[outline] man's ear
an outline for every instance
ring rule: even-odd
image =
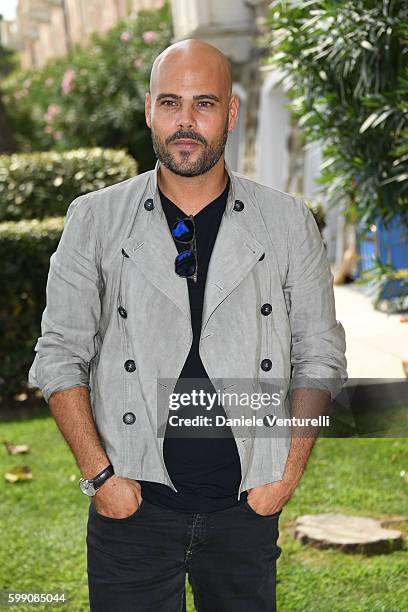
[[[146,92],[145,97],[145,115],[146,123],[149,128],[151,127],[151,116],[150,118],[151,110],[151,99],[150,92]]]
[[[228,131],[231,132],[233,131],[236,125],[238,119],[239,105],[239,99],[237,95],[233,94],[230,99],[229,108],[229,114]]]

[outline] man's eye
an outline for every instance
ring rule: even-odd
[[[177,104],[177,102],[173,100],[163,100],[161,103],[161,105],[172,105]],[[201,101],[197,104],[201,105],[205,105],[206,106],[204,107],[213,106],[213,103],[209,101]]]

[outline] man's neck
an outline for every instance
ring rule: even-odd
[[[223,156],[216,165],[203,175],[192,177],[186,177],[177,175],[161,164],[158,170],[157,179],[158,185],[161,191],[187,215],[192,214],[196,214],[210,202],[216,199],[223,191],[227,185],[228,177],[224,164]]]

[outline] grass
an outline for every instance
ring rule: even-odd
[[[387,555],[367,556],[345,554],[332,550],[322,551],[300,545],[292,536],[294,520],[299,514],[335,511],[378,518],[408,513],[407,495],[408,485],[399,472],[408,470],[408,440],[403,438],[393,439],[326,439],[318,441],[300,485],[281,515],[279,543],[283,550],[278,563],[278,611],[283,612],[366,612],[399,612],[407,609],[408,595],[407,567],[408,557],[406,549]],[[1,533],[0,560],[0,591],[65,592],[69,602],[64,609],[76,612],[89,610],[86,567],[86,527],[88,500],[79,493],[77,482],[80,474],[73,458],[52,417],[45,415],[30,419],[5,422],[0,425],[0,440],[30,444],[31,452],[27,455],[9,456],[4,446],[0,449],[0,466],[2,478],[0,482],[0,529]],[[5,481],[3,473],[21,463],[28,463],[33,473],[33,481],[10,484]],[[194,612],[192,594],[188,589],[188,612]],[[19,606],[6,608],[21,611],[34,608]],[[38,611],[48,609],[36,605]]]

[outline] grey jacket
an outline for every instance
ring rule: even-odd
[[[177,380],[193,341],[187,281],[174,272],[174,259],[178,253],[163,211],[157,187],[158,160],[154,169],[130,179],[76,198],[69,206],[58,248],[51,256],[40,335],[35,347],[36,354],[28,375],[28,383],[41,389],[47,404],[53,392],[84,385],[89,388],[94,421],[102,443],[117,475],[162,483],[177,491],[169,476],[163,458],[163,438],[157,435],[158,420],[157,411],[158,386],[172,390],[159,380]],[[323,241],[312,213],[301,199],[264,185],[233,171],[224,163],[231,180],[228,199],[207,272],[199,351],[210,380],[226,389],[242,379],[253,381],[254,389],[262,381],[278,380],[286,411],[290,392],[297,387],[315,386],[328,390],[334,398],[347,380],[344,327],[336,319],[332,276]],[[232,427],[241,462],[242,478],[238,492],[282,478],[291,441],[290,436],[247,436]]]

